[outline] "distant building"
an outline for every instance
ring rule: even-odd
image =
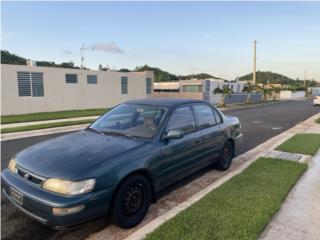
[[[216,102],[216,98],[214,92],[215,89],[218,88],[222,90],[225,87],[229,87],[233,93],[241,93],[246,83],[239,81],[228,81],[221,79],[207,79],[203,80],[181,80],[177,82],[168,82],[154,83],[154,93],[151,95],[154,97],[172,97],[185,98],[202,99],[214,103]]]
[[[14,65],[1,64],[1,105],[2,109],[1,115],[20,114],[39,112],[46,112],[79,109],[102,108],[109,108],[127,100],[149,97],[153,91],[153,86],[154,74],[152,71],[140,72],[113,72],[75,69]]]

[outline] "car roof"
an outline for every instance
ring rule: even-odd
[[[125,104],[135,104],[150,105],[159,106],[172,107],[176,107],[180,105],[191,103],[208,103],[202,100],[191,99],[179,98],[149,98],[147,99],[141,99],[126,101]]]

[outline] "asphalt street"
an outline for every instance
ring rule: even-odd
[[[229,114],[237,117],[240,119],[244,136],[243,143],[240,149],[238,149],[237,154],[241,154],[251,149],[272,137],[292,127],[298,123],[319,112],[320,108],[313,106],[311,100],[305,101],[285,101],[273,104],[225,111],[225,114]],[[54,231],[24,215],[21,211],[16,208],[1,195],[1,226],[2,224],[1,233],[2,239],[31,239],[35,240],[40,239],[75,239],[79,240],[85,238],[91,234],[102,229],[109,224],[109,220],[105,219],[100,219],[81,225],[81,227],[64,231]],[[1,142],[1,169],[7,167],[8,162],[11,157],[21,150],[31,145],[66,133],[59,134],[47,135]]]

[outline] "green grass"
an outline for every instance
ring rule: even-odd
[[[319,118],[314,121],[319,124],[320,124],[320,118]]]
[[[276,150],[287,152],[304,154],[309,155],[313,155],[317,152],[320,147],[320,134],[315,134],[309,133],[311,134],[297,134],[276,148]]]
[[[17,115],[11,115],[1,116],[1,123],[4,124],[14,123],[25,122],[39,121],[46,120],[63,119],[67,118],[80,117],[91,116],[100,115],[104,113],[110,109],[86,109],[84,110],[71,110],[67,111],[47,112],[33,113],[29,114]]]
[[[44,124],[33,125],[25,126],[10,128],[5,128],[1,129],[1,133],[8,133],[17,132],[34,130],[50,128],[59,127],[69,126],[74,125],[87,124],[92,122],[94,120],[81,120],[77,121],[69,121],[52,123]]]
[[[268,223],[280,207],[290,190],[302,174],[308,168],[305,164],[277,159],[264,158],[260,158],[240,174],[234,177],[176,216],[163,224],[145,238],[148,240],[174,240],[181,239],[185,240],[198,239],[204,240],[221,239],[257,239]]]

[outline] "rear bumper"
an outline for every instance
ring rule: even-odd
[[[76,196],[65,196],[47,191],[43,189],[39,186],[28,182],[21,177],[10,172],[10,171],[6,169],[1,173],[2,186],[2,190],[5,196],[17,207],[27,215],[36,220],[53,228],[58,229],[73,226],[92,219],[103,216],[107,214],[113,191],[113,188],[106,189]],[[84,209],[76,213],[60,216],[52,214],[52,207],[67,208],[74,207],[84,205]],[[22,204],[15,201],[10,194],[12,189],[22,193],[23,197]]]

